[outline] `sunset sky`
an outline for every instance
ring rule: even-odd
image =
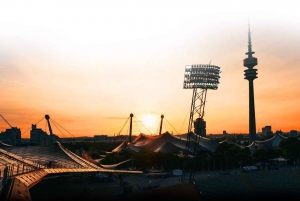
[[[210,63],[222,67],[219,90],[208,90],[204,117],[207,127],[207,134],[220,134],[224,129],[229,133],[248,133],[248,81],[244,79],[243,61],[246,57],[248,41],[248,21],[250,22],[253,50],[258,60],[258,78],[254,80],[256,127],[260,132],[263,126],[271,125],[273,131],[280,130],[287,132],[291,130],[300,130],[300,77],[300,13],[297,1],[246,1],[242,0],[230,1],[153,0],[65,1],[10,1],[0,2],[0,112],[12,126],[20,127],[23,139],[29,137],[31,125],[37,123],[38,128],[46,129],[46,120],[39,121],[47,114],[70,133],[62,131],[63,135],[52,125],[54,133],[62,137],[80,136],[107,135],[128,134],[129,121],[125,124],[130,114],[134,113],[133,134],[157,134],[161,114],[165,116],[163,132],[168,131],[177,134],[187,132],[192,93],[192,89],[183,89],[184,70],[186,65]],[[9,126],[0,118],[0,131],[4,131]]]

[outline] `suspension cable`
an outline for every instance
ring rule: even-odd
[[[135,121],[137,127],[140,133],[141,133],[141,131],[137,123],[139,121]]]
[[[167,125],[168,124],[164,123],[165,131],[167,131]]]
[[[128,117],[125,123],[122,127],[118,134],[120,135],[121,132],[128,121],[130,117]]]
[[[160,118],[158,118],[155,123],[155,125],[158,125],[155,135],[158,134],[159,134],[159,130],[160,126],[159,121],[160,123],[159,119]]]
[[[22,135],[26,133],[30,128],[29,128],[24,132],[23,131]],[[42,120],[44,119],[44,117],[36,123],[37,124]]]
[[[171,125],[173,124],[170,124],[170,123],[166,118],[167,121],[176,132],[178,133],[176,134],[179,134],[177,130]]]
[[[45,121],[45,129],[44,129],[46,133],[47,131],[47,127],[50,135],[50,131],[48,127],[47,126],[47,121]]]
[[[130,126],[131,125],[128,125],[126,134],[128,134],[129,136],[130,132],[129,134]]]
[[[182,128],[181,126],[180,133],[181,133],[183,127],[188,115],[190,112],[191,111],[187,111],[187,113],[183,123],[182,124]]]
[[[63,136],[66,137],[61,131],[58,127],[56,123],[56,122],[51,119],[50,120],[54,126],[58,129]]]
[[[152,131],[150,131],[145,127],[141,121],[140,121],[135,117],[142,125],[151,135],[154,135],[150,132]]]
[[[52,119],[51,118],[51,123],[52,121],[63,129],[71,135],[72,135],[74,139],[74,136],[68,131],[55,121]],[[59,129],[58,128],[58,130],[59,130]]]

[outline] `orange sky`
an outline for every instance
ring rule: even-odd
[[[148,134],[157,134],[161,113],[166,117],[163,132],[167,130],[175,134],[187,132],[192,90],[183,88],[183,78],[185,66],[193,64],[212,64],[222,67],[219,90],[208,90],[204,117],[207,122],[207,134],[218,134],[225,130],[229,133],[248,133],[248,81],[244,79],[243,59],[246,58],[247,46],[248,18],[250,22],[254,55],[258,60],[258,79],[254,80],[256,119],[257,130],[271,124],[273,132],[280,129],[285,132],[292,130],[300,130],[300,90],[299,86],[300,62],[300,16],[297,1],[276,1],[272,2],[250,1],[191,1],[187,0],[159,1],[119,1],[110,1],[53,1],[46,3],[39,1],[8,1],[0,3],[0,84],[1,88],[0,105],[0,112],[11,125],[21,128],[22,137],[29,137],[31,124],[35,124],[47,114],[70,133],[75,136],[103,134],[111,135],[128,132],[129,123],[122,128],[130,114],[134,113],[133,134],[137,135],[142,132]],[[72,137],[61,129],[62,134],[53,125],[53,131],[60,136]],[[0,131],[4,131],[9,126],[0,118]],[[46,120],[37,123],[39,128],[46,129]]]

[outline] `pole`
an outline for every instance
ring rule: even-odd
[[[161,135],[163,122],[164,115],[161,115],[161,122],[160,126],[159,135]]]
[[[132,129],[132,119],[133,115],[131,112],[130,117],[130,126],[129,139],[130,144],[131,143]]]

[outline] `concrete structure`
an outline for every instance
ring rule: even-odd
[[[257,69],[252,68],[257,65],[257,58],[256,58],[252,56],[255,52],[252,52],[251,37],[250,27],[249,25],[248,38],[248,52],[245,54],[248,55],[248,58],[244,59],[244,67],[246,67],[249,69],[245,70],[244,69],[245,75],[244,73],[245,77],[244,79],[247,79],[249,82],[249,144],[250,144],[256,140],[256,131],[255,112],[254,95],[254,91],[253,80],[257,78]]]

